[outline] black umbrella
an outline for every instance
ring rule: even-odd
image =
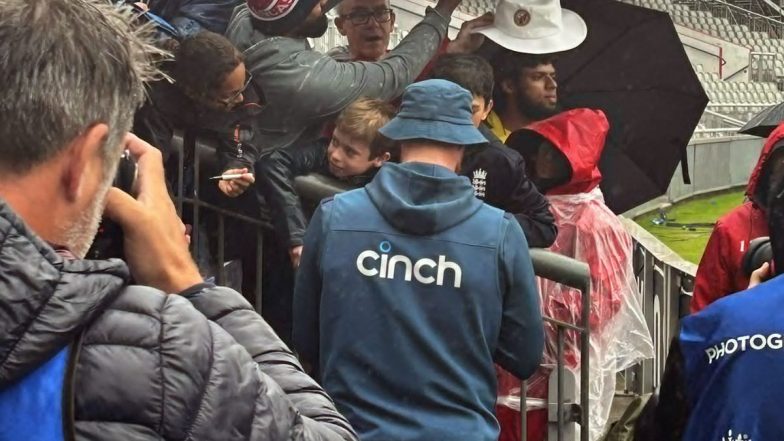
[[[774,129],[784,121],[784,103],[780,103],[769,107],[765,109],[753,117],[738,131],[742,134],[747,134],[760,137],[767,138]]]
[[[692,67],[672,22],[668,14],[611,0],[562,0],[561,5],[578,13],[587,22],[588,38],[577,48],[560,55],[556,63],[561,104],[566,108],[586,107],[604,110],[609,120],[611,128],[600,166],[603,176],[602,188],[608,206],[616,213],[621,213],[661,195],[666,192],[678,163],[685,158],[687,144],[708,102],[707,97]],[[488,42],[480,53],[491,59],[498,49],[497,45]]]
[[[588,107],[601,109],[607,114],[611,128],[600,166],[604,177],[602,187],[608,205],[615,213],[621,213],[665,193],[679,162],[685,157],[686,147],[709,100],[692,67],[669,14],[610,0],[562,0],[562,6],[578,13],[588,24],[588,37],[583,44],[560,59],[557,65],[563,105],[570,107]]]

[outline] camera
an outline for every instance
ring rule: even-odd
[[[121,227],[116,223],[106,218],[102,218],[99,228],[92,245],[85,256],[86,259],[101,260],[112,258],[122,258],[124,255],[124,250],[123,243],[124,239]],[[112,185],[117,188],[131,194],[136,180],[137,170],[137,166],[127,150],[126,150],[121,157],[115,179]]]
[[[746,277],[750,277],[753,271],[759,268],[765,263],[773,261],[773,251],[770,238],[766,236],[754,239],[749,243],[749,247],[743,257],[741,266],[743,273]]]

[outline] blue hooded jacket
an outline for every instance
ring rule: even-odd
[[[684,382],[687,398],[691,410],[683,439],[690,441],[759,441],[784,439],[784,423],[779,408],[784,387],[781,374],[784,363],[784,318],[782,314],[784,302],[784,275],[753,288],[721,299],[700,312],[683,319],[679,341],[684,363]]]
[[[513,217],[476,199],[470,181],[441,166],[420,163],[386,164],[367,187],[344,193],[324,201],[315,214],[304,239],[304,251],[294,294],[294,344],[303,361],[318,371],[323,385],[364,441],[387,440],[497,440],[498,424],[493,412],[497,392],[493,361],[524,379],[538,368],[543,348],[543,325],[531,261],[523,232]]]
[[[149,5],[150,11],[168,21],[177,29],[181,36],[185,37],[192,36],[205,29],[220,34],[225,32],[235,7],[243,4],[245,0],[150,0]]]

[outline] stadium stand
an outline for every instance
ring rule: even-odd
[[[717,73],[704,71],[703,66],[697,63],[694,68],[711,101],[696,133],[696,137],[724,136],[767,106],[784,102],[784,96],[777,83],[784,85],[784,39],[769,36],[778,33],[774,31],[775,21],[741,9],[737,6],[721,3],[722,10],[709,1],[694,1],[684,2],[669,0],[619,0],[624,2],[662,11],[669,13],[674,23],[749,49],[753,54],[769,54],[770,74],[765,81],[749,81],[749,74],[736,75],[729,80],[720,78]],[[496,0],[466,0],[459,6],[460,11],[470,16],[477,16],[495,9]],[[331,21],[327,35],[312,42],[315,48],[325,52],[334,47],[347,44]],[[389,45],[393,47],[406,35],[407,30],[396,26]],[[432,0],[418,0],[423,4],[431,4]],[[746,16],[747,24],[741,23]],[[727,128],[727,132],[718,129]],[[396,2],[392,0],[393,7]]]

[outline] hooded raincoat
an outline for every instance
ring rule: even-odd
[[[598,165],[610,125],[602,112],[589,109],[574,109],[533,124],[527,129],[550,142],[568,161],[572,173],[568,182],[546,192],[559,233],[550,250],[588,263],[591,272],[590,357],[590,427],[592,440],[597,439],[603,431],[608,418],[614,390],[616,373],[642,360],[653,356],[652,343],[638,299],[639,295],[632,268],[633,241],[615,214],[606,206],[600,189],[601,175]],[[579,325],[583,298],[579,291],[546,279],[538,279],[544,316]],[[529,382],[529,396],[545,398],[547,389],[547,376],[556,362],[556,329],[548,324],[545,355],[542,368]],[[567,332],[565,344],[566,367],[579,371],[580,341],[578,334]],[[499,405],[510,407],[519,401],[519,383],[506,378],[501,383]],[[513,134],[507,142],[517,148]],[[508,436],[502,439],[520,439]]]
[[[744,290],[748,287],[749,279],[743,272],[741,268],[742,259],[752,240],[769,234],[766,218],[759,192],[760,177],[772,151],[784,142],[784,124],[780,126],[772,132],[762,150],[758,161],[749,180],[746,193],[749,200],[726,214],[718,220],[711,235],[697,270],[693,295],[690,307],[692,313],[698,312],[714,301],[729,294]]]

